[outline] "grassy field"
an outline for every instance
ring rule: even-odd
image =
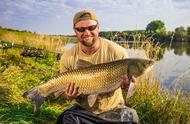
[[[0,28],[0,41],[6,41],[12,43],[28,46],[33,47],[39,48],[47,50],[60,52],[61,50],[62,52],[61,47],[63,47],[69,42],[76,42],[76,38],[74,37],[65,36],[59,35],[52,35],[38,34],[30,32],[24,31],[20,31],[9,29],[4,28]]]
[[[0,114],[0,122],[5,124],[10,123],[37,124],[46,123],[54,123],[59,115],[67,108],[71,105],[71,101],[66,100],[62,97],[56,99],[52,96],[48,97],[38,113],[33,114],[33,106],[32,102],[27,100],[22,97],[22,94],[29,89],[51,78],[59,73],[59,62],[56,57],[55,53],[45,53],[44,51],[45,56],[44,58],[32,57],[26,57],[20,56],[22,49],[8,49],[8,51],[4,52],[0,48]],[[138,89],[134,96],[126,100],[127,105],[136,109],[140,119],[141,123],[150,124],[190,124],[190,92],[187,96],[183,96],[183,91],[179,90],[175,93],[171,95],[170,92],[160,86],[160,83],[156,81],[153,76],[152,79],[142,78],[138,80]],[[155,46],[151,40],[147,40],[146,42],[139,44],[134,43],[132,47],[135,49],[142,48],[146,50],[147,55],[155,60],[159,59],[161,47],[157,43]],[[131,47],[127,44],[123,45],[127,48]]]

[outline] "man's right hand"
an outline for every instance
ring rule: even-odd
[[[79,86],[75,86],[75,83],[68,82],[70,83],[67,83],[65,90],[64,96],[68,99],[70,99],[71,100],[76,98],[80,95],[82,94],[79,92]]]

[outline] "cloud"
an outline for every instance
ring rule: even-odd
[[[10,0],[1,0],[0,6],[1,8],[1,13],[5,13],[8,11],[12,11],[11,15],[12,14],[17,15],[19,14],[25,16],[39,16],[48,15],[50,16],[56,13],[57,9],[60,9],[60,5],[63,3],[58,1],[60,0],[24,0],[14,1],[14,2]]]
[[[172,0],[173,2],[182,3],[189,1],[190,0]]]
[[[179,9],[190,10],[190,0],[172,0],[173,4],[174,2],[174,7],[178,8]]]
[[[130,2],[133,0],[125,0],[127,1],[120,0],[99,0],[95,1],[89,0],[83,0],[81,3],[81,0],[75,0],[69,1],[71,0],[66,0],[65,3],[65,5],[69,6],[75,10],[88,9],[99,11],[114,12],[114,13],[122,11],[122,8],[130,7],[130,5],[134,2]]]
[[[143,14],[152,15],[162,7],[159,6],[162,0],[155,2],[155,0],[143,0],[145,1],[139,0],[109,0],[99,0],[95,1],[89,0],[83,0],[81,3],[81,0],[29,0],[24,0],[14,1],[14,2],[10,0],[3,0],[0,4],[1,9],[0,10],[2,15],[9,17],[18,17],[26,19],[29,18],[29,20],[32,16],[36,18],[37,21],[38,17],[40,20],[44,18],[45,19],[50,18],[54,16],[59,19],[64,15],[68,16],[69,15],[73,14],[73,16],[76,11],[83,9],[88,9],[92,10],[96,12],[100,15],[104,14],[109,15],[115,14],[124,16],[129,15],[137,16],[143,12]],[[4,5],[2,4],[5,3]]]

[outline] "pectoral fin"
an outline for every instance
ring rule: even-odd
[[[54,93],[55,98],[57,98],[62,94],[65,92],[63,90],[59,90]]]
[[[134,83],[130,83],[130,84],[127,94],[127,98],[131,98],[129,97],[133,96],[134,92],[135,94],[136,89],[136,85]]]
[[[96,94],[92,95],[89,95],[88,98],[88,103],[91,108],[95,103],[98,95]]]

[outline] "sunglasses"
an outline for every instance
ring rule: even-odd
[[[91,25],[93,26],[86,27],[82,27],[74,28],[79,32],[84,32],[86,30],[92,31],[96,29],[97,25]]]

